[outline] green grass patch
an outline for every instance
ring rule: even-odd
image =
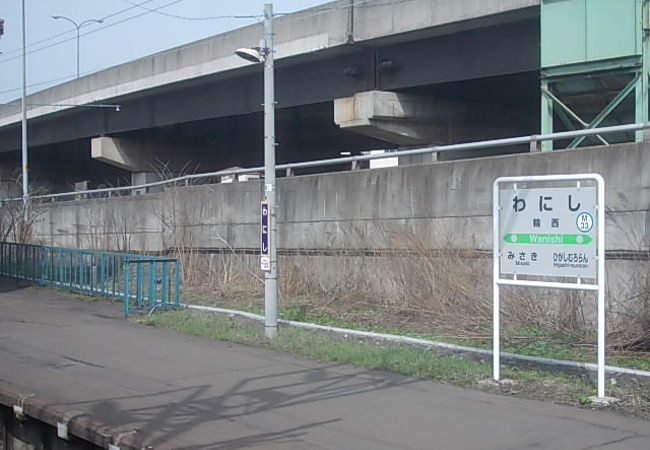
[[[276,340],[268,340],[264,335],[262,327],[215,315],[184,310],[157,313],[137,320],[147,325],[167,328],[186,333],[240,344],[261,346],[326,361],[331,361],[358,366],[373,370],[391,371],[418,378],[429,378],[461,385],[470,385],[481,379],[488,377],[491,372],[491,366],[485,363],[448,356],[433,357],[431,353],[421,349],[379,344],[366,343],[337,338],[325,333],[319,333],[287,327],[283,327]]]
[[[569,334],[551,331],[538,327],[517,327],[507,326],[503,328],[502,351],[529,356],[595,363],[597,362],[595,333],[577,337]],[[345,318],[317,310],[309,305],[300,304],[302,299],[292,299],[279,306],[278,315],[283,319],[351,329],[418,338],[441,342],[487,349],[492,349],[492,340],[488,338],[456,337],[442,336],[435,333],[393,326],[378,326],[354,320],[354,311],[345,311]],[[607,351],[607,364],[609,365],[650,371],[650,354],[642,352],[625,352]],[[224,300],[219,303],[221,307],[244,311],[256,314],[263,315],[263,302],[259,299],[238,299],[235,303]],[[183,302],[207,305],[215,305],[214,299],[207,295],[187,294]],[[578,343],[593,342],[595,345],[578,345]]]

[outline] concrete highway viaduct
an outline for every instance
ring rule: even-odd
[[[539,0],[444,0],[370,1],[340,0],[275,19],[276,44],[277,158],[279,163],[337,156],[343,151],[359,152],[370,149],[393,149],[429,143],[439,144],[536,133],[539,128]],[[263,33],[259,23],[123,64],[38,92],[28,97],[30,181],[50,191],[69,191],[75,182],[90,181],[90,187],[151,180],[164,163],[172,172],[213,170],[262,164],[262,69],[233,55],[236,48],[256,46]],[[20,166],[20,105],[0,108],[0,164],[3,182],[14,176]],[[117,104],[121,109],[76,107],[90,104]]]

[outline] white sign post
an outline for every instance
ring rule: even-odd
[[[501,177],[494,181],[493,188],[493,376],[497,382],[500,378],[500,314],[499,287],[503,285],[596,291],[598,296],[598,398],[605,398],[605,262],[604,221],[605,217],[604,180],[599,174],[581,174],[516,177]]]

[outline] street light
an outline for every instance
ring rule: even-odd
[[[76,21],[65,16],[55,15],[51,17],[56,20],[61,19],[65,20],[71,23],[76,29],[76,44],[77,50],[76,71],[76,75],[78,79],[80,75],[80,29],[84,26],[91,23],[103,23],[103,19],[89,19],[82,22],[78,24]]]
[[[265,165],[264,178],[265,187],[264,192],[264,200],[268,203],[270,211],[268,232],[269,246],[268,252],[269,264],[265,274],[265,333],[268,338],[272,339],[276,337],[278,332],[277,311],[277,252],[276,231],[276,216],[277,206],[276,202],[275,139],[275,112],[273,34],[272,18],[273,14],[273,3],[266,3],[264,9],[264,34],[263,45],[258,48],[240,48],[235,51],[236,55],[248,61],[256,63],[264,63],[264,161]]]

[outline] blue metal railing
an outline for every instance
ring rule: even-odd
[[[0,276],[91,294],[120,298],[124,303],[124,313],[127,317],[132,310],[151,310],[159,308],[176,307],[180,306],[180,267],[177,259],[122,253],[84,250],[27,244],[0,242]]]

